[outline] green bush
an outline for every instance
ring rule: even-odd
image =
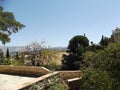
[[[84,57],[84,61],[85,63],[82,69],[82,70],[84,74],[82,80],[82,86],[83,90],[120,90],[120,42],[116,42],[118,43],[114,43],[110,45],[105,48],[103,49],[105,50],[100,50],[94,53],[93,52],[89,52],[85,53]]]
[[[2,63],[2,64],[7,65],[12,65],[17,66],[24,65],[24,62],[21,60],[9,59],[11,58],[8,59],[7,57]]]
[[[56,83],[55,85],[51,86],[50,87],[48,90],[67,90],[67,88],[61,83]]]
[[[23,67],[24,63],[22,60],[12,60],[11,63],[11,65],[17,66],[21,66],[22,65]]]

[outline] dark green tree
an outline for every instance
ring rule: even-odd
[[[7,12],[2,9],[4,8],[0,6],[0,40],[2,43],[3,44],[8,43],[6,42],[10,42],[10,35],[13,33],[17,33],[21,28],[26,27],[24,25],[17,21],[16,21],[14,16],[12,12]]]
[[[89,46],[89,41],[87,37],[80,35],[76,35],[78,36],[75,36],[69,41],[68,50],[69,53],[74,55],[74,54],[78,53],[76,51],[79,46],[85,48]]]
[[[107,46],[108,46],[109,40],[110,39],[102,35],[102,37],[99,43],[100,43],[100,45],[104,47]]]
[[[98,50],[104,49],[103,48],[101,45],[95,44],[91,41],[91,45],[88,45],[90,46],[86,48],[86,51],[91,51],[96,52]]]
[[[7,48],[6,54],[6,58],[10,58],[9,49]]]
[[[65,58],[62,60],[62,65],[63,63],[62,69],[67,69],[72,70],[79,69],[80,68],[80,64],[84,63],[82,61],[82,57],[83,51],[84,53],[86,49],[89,45],[89,41],[86,36],[78,35],[74,37],[69,41],[68,50],[66,51],[70,54],[63,57]]]
[[[4,58],[4,54],[1,48],[0,51],[0,64],[3,62]]]

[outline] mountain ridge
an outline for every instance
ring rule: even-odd
[[[0,50],[1,48],[3,52],[6,52],[8,47],[9,51],[10,52],[20,52],[25,51],[25,46],[0,46]],[[67,48],[65,47],[50,47],[50,49],[55,50],[67,50]]]

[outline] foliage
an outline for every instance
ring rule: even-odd
[[[0,50],[0,64],[3,62],[4,58],[3,52],[1,48]]]
[[[64,85],[60,83],[56,83],[55,85],[50,87],[48,90],[67,90],[65,86]]]
[[[19,60],[19,56],[18,52],[16,52],[15,59],[18,60]]]
[[[8,42],[10,42],[10,37],[9,36],[13,33],[17,33],[21,28],[26,27],[24,25],[17,21],[16,21],[14,16],[13,13],[9,12],[5,12],[1,6],[0,7],[0,42],[1,40],[3,44],[4,44]]]
[[[78,35],[74,37],[69,41],[68,49],[67,53],[68,51],[69,55],[65,55],[63,56],[64,60],[63,58],[62,63],[63,64],[62,69],[73,70],[79,69],[80,67],[80,65],[82,62],[83,55],[82,57],[83,52],[85,52],[87,47],[89,46],[89,39],[88,41],[87,37],[80,35]]]
[[[45,47],[44,43],[46,42],[42,41],[39,43],[36,41],[35,41],[30,44],[26,46],[26,52],[30,52],[29,53],[31,57],[30,57],[32,64],[32,65],[37,66],[39,66],[43,64],[42,51]]]
[[[96,52],[98,50],[104,49],[103,46],[96,44],[95,45],[92,41],[91,44],[92,45],[89,45],[86,49],[86,51],[91,51]]]
[[[32,85],[29,89],[26,90],[68,90],[68,88],[63,81],[59,76],[60,75],[55,75],[57,76],[52,76],[49,78],[45,79],[42,81]]]
[[[18,66],[23,66],[24,64],[23,60],[12,60],[11,63],[11,65]]]
[[[104,47],[107,46],[108,46],[109,40],[110,39],[102,35],[102,37],[99,43],[100,43],[100,45]]]
[[[4,60],[3,60],[2,64],[6,65],[10,65],[19,66],[24,65],[24,64],[23,60],[18,60],[10,58],[9,59],[7,58]]]
[[[119,71],[120,67],[120,42],[116,42],[118,43],[114,43],[110,45],[109,45],[103,50],[96,51],[95,53],[93,52],[88,52],[84,54],[84,61],[85,63],[82,69],[83,69],[84,74],[82,80],[82,84],[83,90],[120,90],[120,69]]]
[[[98,69],[94,69],[96,70],[88,69],[91,71],[87,71],[85,72],[86,74],[84,75],[87,75],[83,77],[82,81],[83,89],[81,90],[113,90],[112,87],[112,81],[108,73],[105,71]]]
[[[76,35],[78,36],[74,36],[69,42],[68,48],[68,52],[73,54],[77,53],[76,49],[77,50],[79,46],[84,48],[87,47],[88,47],[89,43],[89,39],[88,41],[87,37],[80,35]]]
[[[57,56],[57,52],[58,53],[60,52],[52,50],[51,49],[46,47],[45,45],[45,41],[41,41],[39,44],[36,40],[35,42],[33,42],[30,44],[26,46],[26,50],[25,54],[29,57],[26,58],[28,62],[29,60],[31,63],[29,64],[36,66],[41,66],[50,67],[48,68],[53,69],[53,67],[60,67],[53,62],[55,59],[56,61]]]
[[[7,48],[6,54],[6,58],[10,58],[9,49]]]
[[[5,58],[2,62],[3,65],[10,65],[11,63],[9,59],[7,58]]]

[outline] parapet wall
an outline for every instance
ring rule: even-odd
[[[45,75],[51,72],[51,71],[43,67],[27,66],[10,66],[4,65],[0,65],[0,73],[7,74],[17,75],[24,76],[31,76],[36,77],[40,76]]]
[[[79,78],[82,77],[82,72],[79,70],[75,71],[57,71],[59,72],[62,79],[65,80],[74,78],[79,77]]]
[[[58,82],[63,82],[61,81],[60,80],[59,73],[57,72],[52,72],[54,73],[50,73],[37,78],[31,81],[15,87],[13,88],[8,89],[10,90],[47,90],[44,88],[46,88],[57,83]],[[57,78],[55,82],[54,77],[56,77]],[[39,87],[40,88],[38,88],[38,87]],[[37,88],[37,89],[36,89],[36,88]]]
[[[67,82],[68,86],[69,86],[69,90],[78,90],[76,89],[72,89],[75,88],[79,88],[80,80],[79,78],[83,77],[82,76],[82,72],[80,70],[74,71],[57,71],[52,73],[51,71],[43,67],[27,66],[14,66],[0,65],[0,73],[7,74],[18,75],[29,76],[38,77],[36,78],[35,79],[31,81],[15,87],[11,89],[8,90],[30,90],[28,89],[32,88],[33,85],[41,86],[41,84],[43,88],[44,88],[53,84],[52,82],[54,82],[51,80],[54,80],[53,76],[57,78],[56,80],[59,80],[53,83],[56,83],[61,80],[65,80],[63,81]],[[76,86],[76,87],[72,87],[72,86]],[[47,84],[45,83],[46,81],[47,83]],[[77,80],[75,79],[78,78]],[[72,78],[72,82],[71,80]],[[77,83],[77,86],[76,85]]]
[[[81,71],[79,70],[75,71],[59,71],[60,77],[65,81],[66,81],[67,84],[69,88],[69,90],[81,90],[80,87],[81,82],[81,78],[83,75]]]

